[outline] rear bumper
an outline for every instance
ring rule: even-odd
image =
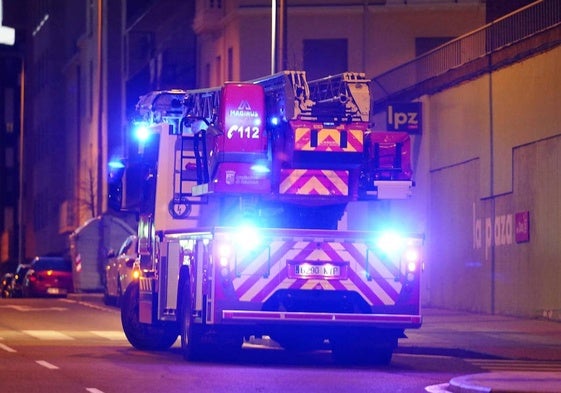
[[[318,324],[358,326],[380,328],[407,329],[420,328],[422,321],[422,315],[382,314],[361,314],[339,313],[320,313],[269,311],[222,310],[222,320],[226,323],[239,323],[288,324],[311,325]]]

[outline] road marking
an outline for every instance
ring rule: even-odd
[[[429,393],[449,393],[449,390],[446,389],[450,386],[449,385],[448,383],[444,383],[442,384],[433,385],[425,387],[425,391]]]
[[[123,331],[90,331],[90,333],[109,340],[115,341],[126,340],[126,337]]]
[[[12,353],[17,352],[16,350],[4,344],[0,343],[0,348],[7,352],[11,352]]]
[[[10,308],[20,312],[25,312],[46,311],[65,311],[69,309],[65,307],[34,307],[22,305],[2,305],[0,308]]]
[[[51,330],[23,330],[22,332],[35,338],[42,340],[75,340],[72,337],[57,331]]]
[[[86,392],[87,391],[90,393],[104,393],[104,392],[96,388],[86,388]]]
[[[60,368],[46,361],[42,360],[39,360],[35,362],[42,366],[48,369],[55,370]]]
[[[61,302],[72,303],[77,304],[94,309],[107,312],[116,313],[120,313],[120,308],[102,306],[90,303],[90,302],[80,300],[68,299],[60,299]]]

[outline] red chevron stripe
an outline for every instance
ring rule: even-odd
[[[351,242],[340,243],[346,252],[352,257],[349,263],[355,263],[360,267],[359,271],[348,269],[348,279],[366,298],[369,302],[375,305],[384,304],[384,300],[378,297],[372,286],[375,282],[387,297],[396,302],[399,296],[399,290],[395,288],[380,274],[375,274],[376,267],[369,262],[372,280],[370,284],[366,282],[363,272],[366,267],[366,259],[362,252]],[[298,289],[305,285],[310,280],[298,279],[288,286],[288,270],[286,262],[287,254],[295,248],[297,241],[286,241],[270,256],[270,266],[280,263],[284,265],[277,273],[267,279],[267,284],[249,300],[253,302],[263,302],[270,296],[284,283],[286,288]],[[239,299],[263,278],[262,274],[256,274],[248,277],[235,291]],[[316,242],[309,242],[291,258],[296,261],[305,261],[316,249]],[[342,256],[332,243],[323,243],[321,250],[329,260],[341,260]],[[348,290],[347,286],[340,280],[330,280],[329,283],[333,288],[341,290]],[[398,270],[390,260],[385,262],[381,261],[388,268],[399,274]],[[240,262],[259,264],[264,264],[268,261],[262,260],[258,261],[254,259],[255,254],[252,259]]]
[[[242,285],[235,290],[237,297],[240,298],[256,284],[262,277],[262,275],[254,274],[244,281]],[[287,241],[274,253],[271,256],[270,262],[272,266],[273,265],[283,258],[294,246],[295,242],[291,241]],[[271,282],[274,281],[271,277]],[[262,264],[267,262],[263,261]]]
[[[381,274],[374,274],[370,273],[370,275],[375,282],[393,299],[396,300],[399,295],[395,288],[388,284],[387,280],[383,278]],[[360,251],[356,249],[355,244],[350,243],[345,247],[356,261],[360,264],[361,268],[366,269],[366,260],[364,255]],[[390,271],[394,277],[398,277],[400,272],[391,261],[384,264]],[[375,267],[369,262],[368,271],[375,270]],[[365,278],[358,277],[358,281],[363,282]],[[353,280],[356,285],[358,283]]]
[[[348,132],[348,144],[352,147],[354,151],[358,152],[362,152],[364,148],[363,139],[362,137],[362,140],[358,139],[354,132]],[[360,131],[360,132],[362,136],[362,131]]]
[[[318,182],[324,186],[327,190],[331,190],[330,195],[336,195],[340,196],[347,195],[349,189],[340,190],[337,184],[328,176],[336,176],[338,180],[346,186],[348,185],[349,174],[345,171],[328,171],[328,174],[318,170],[306,170],[301,172],[297,179],[292,178],[296,172],[292,171],[285,175],[281,182],[282,183],[281,192],[287,194],[303,194],[301,190],[309,187],[309,182]],[[324,193],[320,193],[315,187],[306,192],[307,195],[324,195]],[[291,179],[292,183],[287,187],[286,182]]]
[[[286,280],[288,274],[286,261],[284,261],[284,266],[277,275],[271,278],[269,282],[259,293],[254,296],[251,300],[261,302],[268,298],[278,286],[280,282]],[[308,243],[298,254],[294,256],[294,260],[300,260],[304,261],[315,249],[315,243]],[[304,283],[308,280],[302,280]],[[291,244],[294,245],[295,243]]]

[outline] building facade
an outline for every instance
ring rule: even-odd
[[[200,87],[214,87],[228,80],[251,80],[281,69],[305,69],[310,80],[347,71],[365,72],[367,76],[373,76],[410,59],[448,40],[459,36],[484,24],[486,12],[486,4],[479,0],[450,1],[440,0],[379,1],[331,0],[319,3],[311,0],[284,0],[284,9],[278,6],[275,19],[270,0],[196,0],[196,12],[194,27],[197,37],[197,80]],[[273,22],[277,28],[272,29]]]
[[[88,220],[106,212],[105,183],[107,163],[115,158],[134,157],[135,144],[127,132],[138,96],[155,89],[213,87],[228,81],[249,80],[283,69],[305,69],[311,79],[350,70],[365,72],[379,93],[388,96],[393,84],[408,83],[409,74],[392,71],[446,42],[465,35],[528,1],[434,0],[328,0],[319,5],[313,0],[279,0],[274,13],[269,0],[120,0],[35,0],[25,2],[26,18],[18,28],[18,40],[25,43],[14,59],[1,47],[2,83],[2,108],[0,134],[0,202],[1,262],[42,254],[67,252],[69,234]],[[560,247],[556,244],[559,180],[553,168],[557,168],[559,123],[556,107],[561,99],[553,87],[559,84],[555,66],[559,61],[558,47],[552,47],[498,69],[422,92],[417,95],[393,98],[423,103],[423,134],[413,137],[417,187],[412,201],[370,204],[367,216],[362,207],[350,206],[347,219],[350,227],[361,228],[368,225],[361,217],[408,217],[406,224],[427,234],[425,303],[444,307],[522,315],[555,314],[561,307],[555,284]],[[375,102],[373,124],[381,129],[387,126],[382,99]],[[528,239],[517,238],[518,225],[531,222]],[[390,73],[397,78],[387,86],[380,77]],[[127,183],[129,194],[134,194],[134,173]],[[4,12],[4,23],[15,26],[9,13]],[[13,11],[19,0],[4,0]],[[547,173],[545,179],[534,174]],[[414,71],[419,76],[419,62]]]

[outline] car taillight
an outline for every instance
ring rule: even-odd
[[[37,277],[34,272],[33,274],[29,275],[29,281],[31,282],[35,282],[37,279]]]

